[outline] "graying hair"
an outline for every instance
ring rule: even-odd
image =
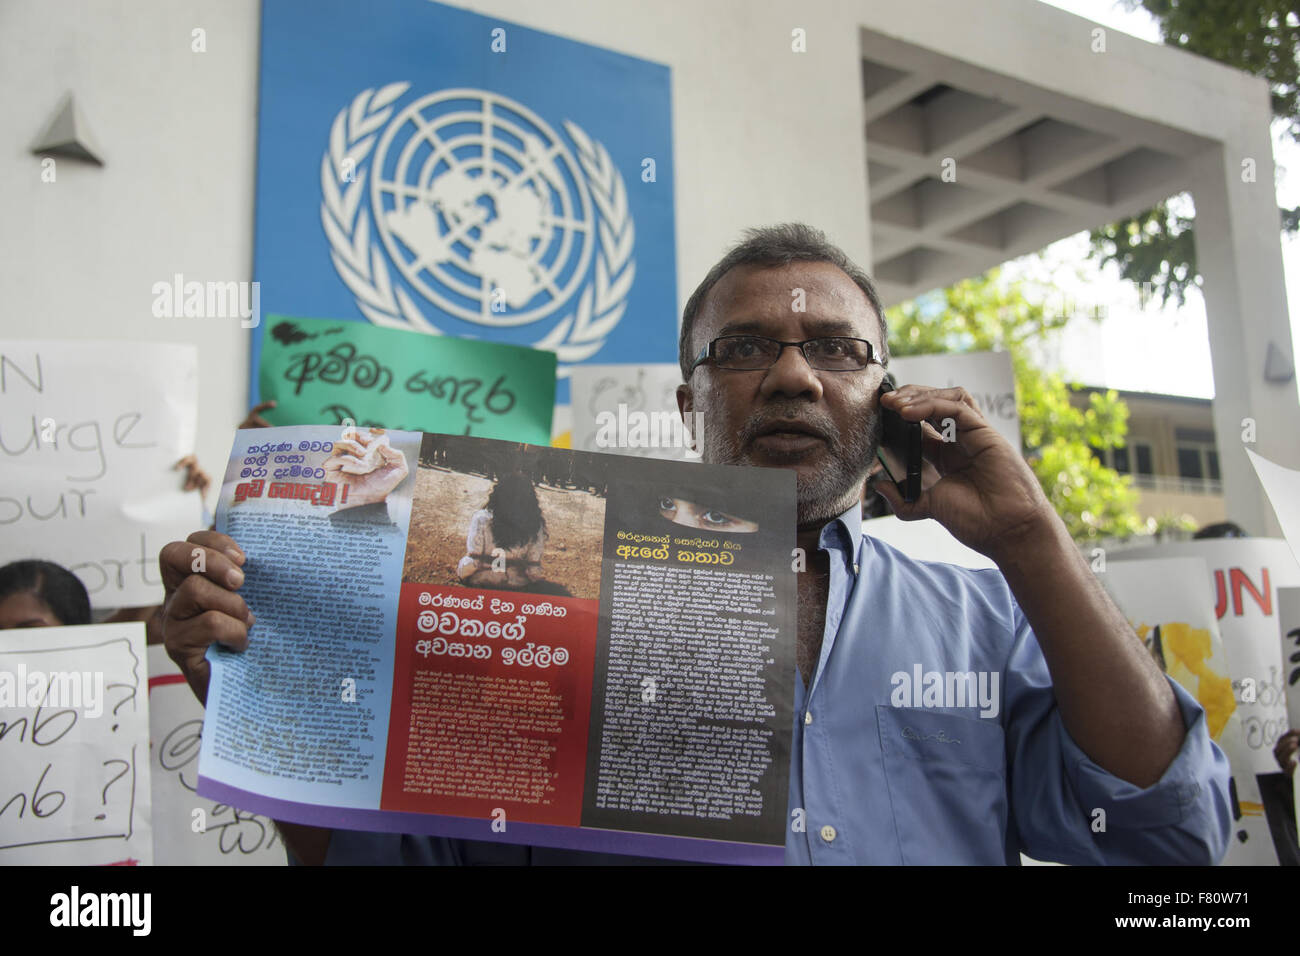
[[[729,270],[741,265],[780,266],[797,261],[830,263],[840,269],[861,288],[878,319],[881,337],[880,361],[887,363],[889,358],[886,321],[877,290],[868,275],[851,261],[839,247],[830,242],[822,231],[802,223],[785,223],[777,225],[746,229],[743,240],[732,248],[709,272],[690,297],[684,309],[679,341],[679,361],[684,381],[688,378],[691,364],[695,357],[690,344],[694,323],[708,293]]]

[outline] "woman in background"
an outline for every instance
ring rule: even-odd
[[[534,584],[543,583],[541,563],[546,541],[546,526],[533,484],[525,474],[514,472],[503,476],[493,488],[483,508],[475,512],[471,519],[467,535],[467,552],[458,563],[457,574],[463,584],[474,587],[535,590]]]
[[[84,625],[91,623],[91,612],[88,594],[83,584],[74,574],[55,563],[38,560],[21,560],[0,568],[0,629]]]

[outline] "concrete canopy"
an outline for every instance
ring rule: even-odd
[[[1132,37],[1038,2],[996,0],[965,9],[934,0],[876,7],[859,29],[873,268],[885,303],[895,303],[977,273],[1067,236],[1134,214],[1173,194],[1191,191],[1196,207],[1197,266],[1203,277],[1216,391],[1215,416],[1229,516],[1255,533],[1277,533],[1277,526],[1242,448],[1248,422],[1254,423],[1254,451],[1294,468],[1300,466],[1296,390],[1274,184],[1267,83],[1209,60]]]

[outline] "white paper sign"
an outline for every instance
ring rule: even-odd
[[[573,368],[571,375],[572,442],[575,449],[674,460],[700,460],[686,446],[675,391],[682,382],[680,370],[676,364],[661,363],[637,365],[580,365]]]
[[[1300,563],[1300,472],[1279,465],[1246,448],[1248,455],[1276,515],[1283,534],[1296,560]]]
[[[285,850],[272,820],[197,796],[198,759],[204,711],[180,671],[160,645],[148,647],[150,715],[152,747],[151,766],[153,809],[154,861],[158,865],[287,865]]]
[[[1279,539],[1249,538],[1180,542],[1111,553],[1111,568],[1124,560],[1173,557],[1201,557],[1208,566],[1209,576],[1205,583],[1207,599],[1212,599],[1241,717],[1243,735],[1254,773],[1275,773],[1279,770],[1272,752],[1278,737],[1287,729],[1285,682],[1279,636],[1277,588],[1300,586],[1300,569],[1285,542]]]
[[[74,627],[16,629],[0,632],[0,865],[29,864],[89,865],[153,863],[150,821],[149,728],[144,624],[134,622]]]
[[[81,577],[95,607],[137,606],[160,602],[163,593],[157,569],[157,553],[166,542],[188,536],[202,519],[199,496],[180,491],[182,481],[172,465],[195,448],[198,355],[192,346],[118,342],[44,342],[0,341],[0,565],[23,558],[42,558],[65,566]]]
[[[1206,712],[1206,723],[1212,739],[1225,753],[1233,770],[1237,800],[1233,831],[1224,865],[1276,865],[1277,858],[1254,770],[1254,760],[1244,741],[1240,711],[1233,690],[1230,669],[1210,598],[1203,584],[1210,576],[1205,560],[1199,557],[1112,561],[1107,570],[1097,576],[1163,670],[1197,700]]]
[[[1010,352],[978,352],[927,355],[892,358],[889,366],[899,385],[914,384],[943,388],[962,387],[969,392],[986,420],[1019,451],[1021,447],[1020,423],[1015,398],[1015,383]]]

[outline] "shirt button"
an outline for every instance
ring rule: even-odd
[[[825,842],[830,843],[834,841],[838,833],[832,825],[824,825],[820,831],[820,835]]]
[[[805,725],[811,725],[813,721],[813,717],[811,712],[806,712],[805,717]]]
[[[853,567],[853,571],[855,575],[859,573],[859,564],[854,562]]]

